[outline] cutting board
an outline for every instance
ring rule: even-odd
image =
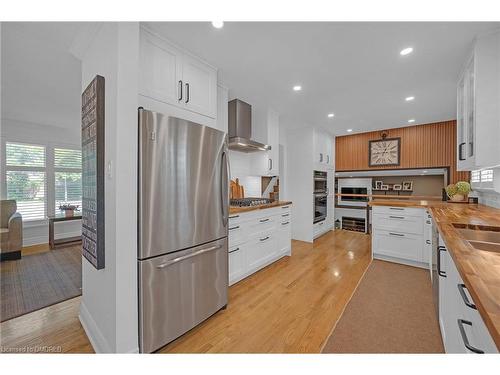
[[[239,199],[244,198],[244,190],[243,186],[239,184],[239,180],[237,177],[235,181],[231,180],[230,183],[230,199]]]

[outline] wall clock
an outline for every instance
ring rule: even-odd
[[[369,167],[380,166],[396,166],[400,164],[400,138],[386,138],[386,134],[382,134],[382,139],[369,141]]]

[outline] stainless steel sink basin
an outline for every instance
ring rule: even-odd
[[[468,241],[471,246],[476,249],[486,251],[500,253],[500,227],[483,226],[479,225],[475,225],[461,224],[455,223],[451,225],[453,225],[464,239]]]

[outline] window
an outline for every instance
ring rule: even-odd
[[[46,214],[46,180],[45,157],[45,146],[16,143],[6,143],[6,153],[5,157],[6,163],[6,191],[7,199],[16,199],[18,210],[22,215],[26,220],[44,218]]]
[[[25,220],[36,220],[43,219],[49,214],[58,213],[60,204],[71,204],[81,207],[82,195],[82,165],[81,150],[12,142],[5,142],[5,173],[1,174],[2,183],[6,188],[6,199],[16,199],[18,210]]]
[[[471,172],[471,184],[473,188],[478,189],[491,189],[493,188],[493,184],[494,170],[492,169],[484,169],[482,170],[476,170]]]
[[[55,207],[56,213],[61,204],[71,204],[81,207],[82,195],[82,190],[81,151],[79,150],[56,148],[54,150],[54,166],[55,188]]]

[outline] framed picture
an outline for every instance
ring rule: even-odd
[[[381,190],[389,190],[389,186],[387,185],[382,184],[381,186]]]
[[[412,191],[413,189],[413,181],[403,181],[402,186],[402,190],[405,191]]]
[[[380,166],[396,166],[400,164],[400,138],[384,138],[379,140],[373,140],[369,141],[369,167]]]
[[[402,185],[400,184],[394,184],[393,186],[393,190],[395,191],[399,191],[402,190]]]
[[[382,184],[383,186],[383,181],[375,181],[375,189],[377,190],[381,190]]]

